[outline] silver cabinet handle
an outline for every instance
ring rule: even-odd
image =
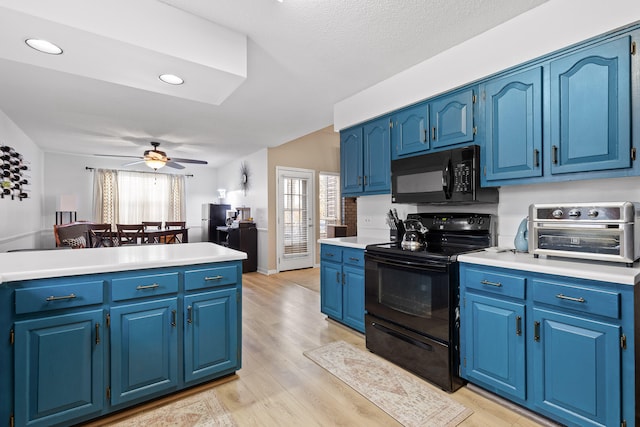
[[[360,258],[354,257],[353,257],[348,258],[352,261],[360,261]]]
[[[520,316],[516,316],[516,335],[520,336],[522,334],[522,330],[521,325],[522,317]]]
[[[339,283],[340,283],[340,272],[336,272],[336,282]]]
[[[534,167],[539,167],[539,151],[538,149],[534,149]]]
[[[160,285],[156,283],[154,283],[150,285],[140,285],[136,287],[136,291],[137,290],[154,289],[159,287]]]
[[[557,298],[567,300],[577,302],[584,303],[587,301],[583,298],[581,297],[578,298],[566,296],[562,294],[557,294],[556,296]]]
[[[50,296],[46,298],[46,300],[47,302],[60,300],[72,299],[76,298],[76,295],[72,293],[71,294],[64,296]]]
[[[224,276],[217,275],[219,276],[205,277],[204,280],[207,281],[213,281],[220,280],[224,278]]]
[[[172,317],[171,326],[174,327],[176,326],[177,322],[176,318],[177,316],[176,310],[172,310]]]
[[[100,323],[96,323],[95,326],[95,330],[96,334],[95,343],[96,345],[100,344]]]
[[[534,341],[538,342],[539,340],[540,342],[540,322],[538,321],[534,321]]]
[[[187,323],[191,324],[192,322],[192,307],[190,304],[187,308]]]
[[[482,280],[480,283],[484,285],[488,285],[497,287],[501,287],[503,285],[499,282],[494,282],[486,280]]]

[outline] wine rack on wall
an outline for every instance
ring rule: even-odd
[[[30,177],[25,174],[29,167],[21,154],[15,151],[14,147],[0,145],[0,157],[1,161],[0,168],[0,198],[11,198],[11,200],[21,200],[29,197],[27,187],[30,183]]]

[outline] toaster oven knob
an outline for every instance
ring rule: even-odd
[[[552,216],[555,218],[562,218],[564,214],[562,210],[561,209],[557,209],[552,212]]]
[[[588,216],[593,218],[597,217],[599,213],[598,210],[594,209],[590,209],[588,212]]]
[[[569,217],[580,217],[581,215],[581,211],[577,209],[573,209],[569,211]]]

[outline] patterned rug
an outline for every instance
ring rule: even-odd
[[[448,397],[445,393],[406,371],[372,353],[361,350],[343,341],[338,341],[303,353],[309,358],[344,382],[406,427],[423,427],[427,426],[440,427],[456,426],[474,412]]]
[[[206,390],[196,394],[130,417],[122,421],[111,424],[108,426],[123,427],[155,427],[159,426],[184,427],[234,427],[236,424],[229,413],[220,402],[215,394],[214,390]]]

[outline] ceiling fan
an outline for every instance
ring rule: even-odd
[[[145,151],[143,156],[110,155],[98,155],[98,156],[141,159],[124,165],[122,166],[129,166],[137,164],[144,163],[149,167],[156,170],[166,166],[177,169],[184,169],[185,167],[179,163],[204,164],[208,164],[208,161],[200,160],[168,157],[165,152],[158,149],[160,142],[151,141],[150,143],[153,147],[153,149]]]

